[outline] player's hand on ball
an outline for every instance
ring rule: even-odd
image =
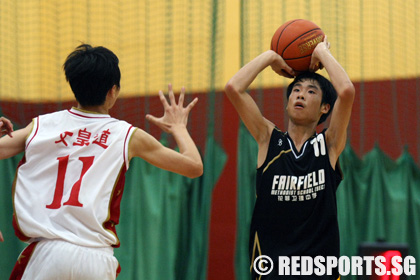
[[[160,100],[164,108],[164,115],[160,118],[150,115],[146,115],[146,119],[156,125],[164,131],[168,133],[172,133],[177,127],[186,127],[188,120],[188,116],[190,111],[194,107],[198,100],[198,98],[196,98],[185,107],[184,108],[183,102],[184,104],[185,89],[183,86],[177,103],[172,89],[172,85],[169,83],[168,88],[169,103],[161,90],[159,93]]]
[[[313,52],[311,58],[310,71],[315,72],[321,69],[323,69],[323,66],[321,62],[320,61],[320,57],[324,51],[330,53],[330,44],[327,39],[327,36],[325,35],[323,42],[318,43]]]
[[[277,73],[279,75],[288,78],[292,78],[297,75],[296,74],[292,68],[288,65],[287,64],[282,57],[273,51],[271,51],[275,53],[275,57],[274,61],[270,65],[273,71]]]

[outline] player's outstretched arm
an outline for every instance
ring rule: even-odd
[[[0,242],[3,242],[4,240],[3,236],[0,230]]]
[[[246,91],[250,85],[255,79],[259,73],[269,66],[278,74],[285,77],[292,78],[295,74],[291,68],[285,63],[282,57],[273,51],[269,50],[261,54],[240,69],[227,83],[225,87],[225,92],[241,118],[248,130],[259,145],[258,166],[264,161],[271,133],[274,127],[274,124],[264,118],[254,100]]]
[[[203,172],[203,166],[201,157],[197,148],[187,129],[187,122],[189,113],[199,99],[195,98],[191,103],[184,107],[184,94],[185,90],[183,87],[177,104],[171,85],[169,85],[169,103],[161,91],[159,93],[160,99],[164,108],[164,115],[159,118],[149,115],[145,116],[148,120],[158,126],[166,132],[172,134],[179,148],[179,152],[175,151],[164,146],[152,136],[146,132],[140,129],[136,130],[130,142],[130,146],[129,157],[140,157],[152,164],[160,168],[186,176],[192,178],[201,176]]]
[[[9,158],[18,154],[24,151],[25,147],[25,143],[26,139],[30,132],[32,128],[32,122],[26,127],[17,131],[13,131],[13,127],[11,122],[7,119],[3,117],[0,117],[0,137],[1,135],[0,144],[0,159]]]
[[[329,49],[330,45],[325,36],[325,40],[317,45],[313,53],[311,63],[311,69],[315,70],[321,65],[325,68],[337,93],[337,98],[331,116],[329,127],[326,132],[326,137],[331,165],[335,166],[337,159],[345,147],[347,135],[347,129],[350,119],[355,93],[355,88],[349,77],[344,69],[332,55]]]

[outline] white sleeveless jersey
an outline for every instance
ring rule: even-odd
[[[72,109],[39,116],[33,120],[33,128],[26,141],[25,154],[17,169],[13,192],[14,204],[14,212],[13,223],[16,234],[22,241],[30,241],[42,239],[60,239],[83,246],[98,247],[110,246],[119,247],[119,241],[114,227],[119,221],[121,200],[124,187],[125,173],[128,168],[128,146],[130,138],[135,130],[129,123],[112,118],[108,115],[91,113],[72,108]]]

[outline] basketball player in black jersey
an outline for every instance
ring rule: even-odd
[[[292,79],[296,74],[285,62],[282,57],[273,51],[267,51],[256,57],[242,68],[230,79],[225,88],[226,93],[249,131],[258,144],[258,151],[256,199],[251,225],[249,246],[251,274],[253,279],[339,279],[338,269],[334,268],[331,272],[319,270],[308,276],[291,275],[291,265],[287,271],[287,261],[279,265],[279,257],[308,256],[339,257],[339,236],[336,201],[336,190],[342,178],[338,159],[346,144],[346,134],[355,94],[355,89],[346,72],[329,51],[329,43],[326,39],[317,45],[312,55],[310,67],[311,71],[298,75],[288,87],[286,112],[289,117],[287,131],[278,128],[271,122],[264,118],[256,104],[246,90],[259,73],[269,66],[279,75]],[[267,275],[259,275],[253,265],[255,259],[264,255],[273,259],[274,269]],[[315,128],[331,114],[329,128],[317,134]],[[320,67],[325,67],[331,81],[316,73]],[[266,272],[268,267],[264,265],[260,267]]]

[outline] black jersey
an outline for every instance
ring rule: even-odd
[[[256,201],[251,224],[249,247],[251,262],[252,279],[315,279],[314,276],[278,276],[277,259],[281,256],[325,256],[332,256],[339,257],[339,233],[337,216],[336,195],[337,188],[342,179],[341,171],[338,164],[334,171],[330,163],[325,138],[325,129],[321,134],[316,134],[309,138],[298,152],[287,132],[283,132],[275,128],[272,133],[266,159],[262,166],[257,169]],[[254,259],[261,255],[269,256],[273,261],[275,267],[269,275],[261,277],[253,270],[252,266]],[[316,277],[316,279],[337,279],[339,275],[336,268],[332,276]]]

